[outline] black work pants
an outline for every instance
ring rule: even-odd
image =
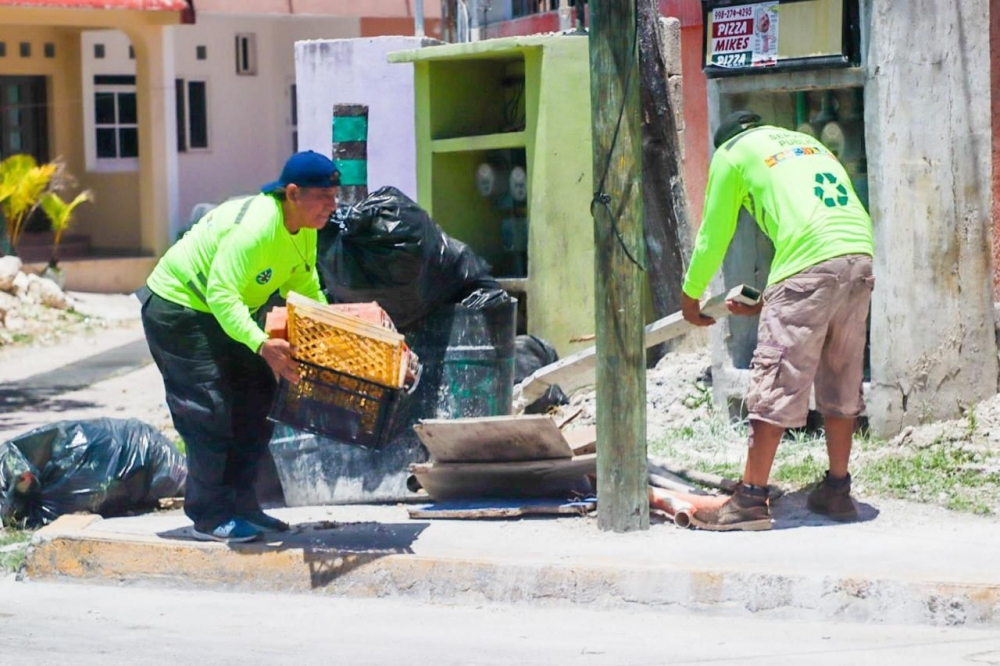
[[[273,428],[267,417],[276,388],[273,373],[263,359],[225,333],[213,315],[196,311],[170,302],[152,293],[142,306],[142,321],[152,356],[163,377],[167,402],[176,429],[185,442],[188,472],[184,511],[199,530],[210,530],[234,516],[248,515],[260,509],[254,491],[259,461],[266,450]]]

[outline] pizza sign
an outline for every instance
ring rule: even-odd
[[[734,7],[716,8],[711,11],[711,36],[708,46],[708,64],[730,68],[759,67],[773,66],[777,63],[778,45],[778,2],[768,2]]]

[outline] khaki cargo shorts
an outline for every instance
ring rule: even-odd
[[[808,411],[810,391],[815,382],[816,409],[823,415],[837,417],[857,417],[864,409],[862,395],[864,350],[866,341],[866,327],[873,284],[871,257],[864,255],[847,255],[822,262],[769,287],[764,293],[764,304],[759,323],[758,344],[753,356],[747,406],[750,418],[789,428],[804,427]]]

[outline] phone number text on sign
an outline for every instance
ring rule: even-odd
[[[754,10],[753,5],[733,8],[720,8],[714,9],[712,18],[713,22],[740,19],[752,19],[754,15]]]

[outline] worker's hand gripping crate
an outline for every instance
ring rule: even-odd
[[[403,336],[395,331],[391,321],[377,305],[363,304],[350,307],[352,314],[345,314],[340,306],[326,306],[293,292],[288,295],[287,318],[287,335],[300,365],[302,379],[297,385],[282,381],[271,412],[272,419],[315,434],[370,447],[381,447],[391,430],[393,419],[407,386],[412,390],[419,378],[419,362],[405,344]]]

